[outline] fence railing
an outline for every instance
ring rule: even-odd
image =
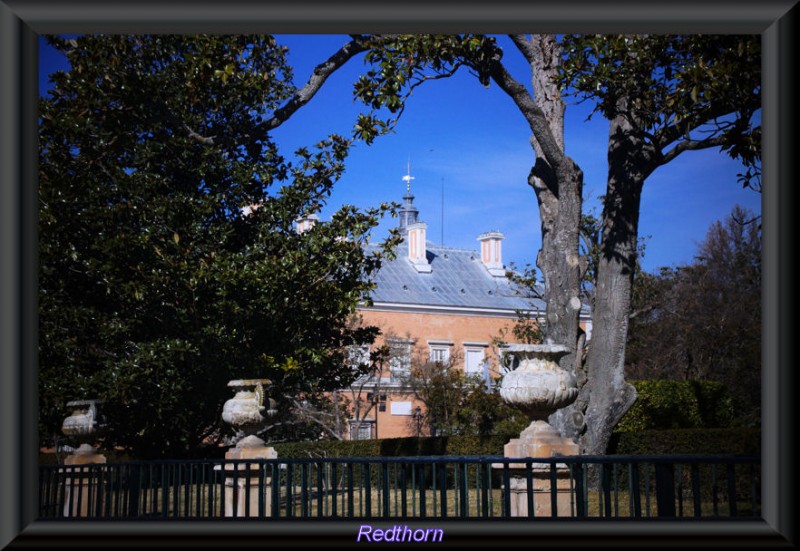
[[[513,517],[632,518],[675,517],[729,519],[761,517],[760,460],[750,456],[585,456],[527,459],[511,459],[497,456],[465,457],[438,456],[432,457],[333,458],[136,462],[88,465],[53,465],[40,467],[38,510],[40,519],[70,518],[207,519],[227,517],[282,518],[505,518]]]

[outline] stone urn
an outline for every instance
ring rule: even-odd
[[[267,398],[265,389],[270,386],[270,381],[266,379],[241,379],[229,381],[228,386],[234,390],[235,396],[224,403],[222,414],[222,419],[237,431],[238,440],[237,447],[243,447],[264,446],[264,441],[255,435],[267,427],[268,417],[275,414],[274,401]]]
[[[273,447],[267,447],[265,442],[256,435],[267,426],[268,418],[276,414],[275,401],[266,397],[266,390],[270,385],[269,379],[243,379],[230,381],[227,386],[234,390],[235,396],[224,403],[222,414],[222,419],[237,431],[238,443],[226,452],[225,458],[229,460],[274,459],[278,457]],[[224,493],[225,513],[226,517],[271,516],[270,488],[272,468],[256,463],[237,462],[224,464],[225,484]],[[260,480],[259,473],[266,469],[264,478]],[[219,471],[223,466],[219,465],[214,468]]]
[[[68,402],[67,407],[73,412],[62,422],[62,432],[66,435],[81,440],[89,439],[90,436],[96,432],[97,426],[97,408],[98,400],[80,400]]]
[[[512,357],[513,363],[518,366],[503,377],[500,388],[500,395],[504,402],[525,412],[532,420],[532,424],[538,421],[546,422],[548,417],[557,410],[571,404],[577,397],[578,392],[575,377],[560,367],[558,362],[561,357],[569,353],[569,349],[564,345],[543,344],[523,345],[509,345],[505,352]]]
[[[101,455],[96,454],[91,442],[96,438],[99,428],[97,410],[97,405],[103,402],[92,399],[67,402],[67,408],[71,410],[71,414],[63,420],[62,429],[63,434],[76,440],[81,443],[72,456],[66,460],[68,464],[78,463],[105,462],[105,458]]]

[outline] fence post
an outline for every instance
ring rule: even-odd
[[[141,485],[140,465],[132,462],[128,470],[128,475],[127,479],[123,478],[123,483],[127,488],[128,495],[127,506],[128,515],[131,517],[137,517],[139,514],[139,505]]]
[[[657,515],[660,517],[676,517],[675,504],[674,471],[674,465],[670,463],[660,463],[655,463],[656,500],[657,504]]]

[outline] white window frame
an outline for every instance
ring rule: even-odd
[[[428,341],[429,349],[429,361],[439,363],[446,365],[450,361],[451,355],[451,350],[453,345],[452,341],[430,340]]]
[[[450,348],[446,346],[430,346],[429,358],[431,362],[437,362],[443,364],[447,364],[449,360],[450,356]]]

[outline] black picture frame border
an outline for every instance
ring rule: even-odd
[[[259,2],[236,0],[222,3],[142,0],[135,2],[0,0],[0,439],[0,547],[127,546],[165,545],[211,548],[227,546],[352,547],[360,522],[214,522],[44,522],[35,520],[37,461],[37,264],[36,119],[38,34],[101,32],[337,32],[687,32],[759,33],[764,43],[764,189],[762,201],[764,246],[762,430],[763,520],[735,522],[511,521],[484,522],[438,521],[407,524],[445,529],[445,545],[463,547],[589,547],[611,545],[618,547],[664,546],[791,547],[795,539],[792,524],[796,484],[793,469],[794,379],[791,349],[792,313],[793,207],[796,89],[794,82],[797,12],[796,2],[787,0],[755,3],[673,0],[642,3],[624,1],[600,2],[583,1],[466,3],[437,0],[386,5],[360,0],[334,4],[318,0]]]

